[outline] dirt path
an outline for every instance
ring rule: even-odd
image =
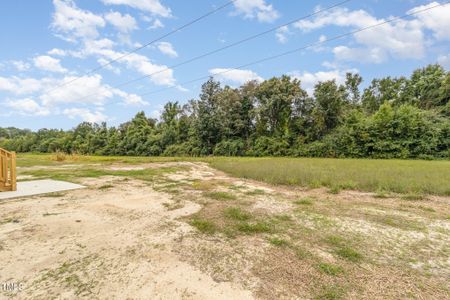
[[[163,204],[170,202],[169,194],[157,192],[150,187],[138,181],[124,181],[106,177],[95,181],[91,180],[84,182],[89,185],[89,189],[69,192],[61,197],[41,197],[12,201],[1,204],[1,219],[10,218],[9,222],[0,226],[0,260],[2,264],[0,279],[6,282],[23,282],[23,290],[15,295],[19,299],[79,298],[77,297],[112,299],[251,299],[251,293],[241,287],[225,282],[216,283],[211,277],[185,262],[181,261],[173,249],[182,238],[194,229],[187,224],[176,219],[200,211],[200,205],[186,200],[184,207],[176,210],[167,210]],[[101,190],[95,188],[113,182],[114,188]],[[15,296],[4,292],[3,297]]]

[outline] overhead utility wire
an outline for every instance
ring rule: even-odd
[[[393,22],[397,20],[402,19],[428,11],[435,8],[443,6],[449,4],[450,1],[445,1],[445,2],[420,10],[415,10],[414,12],[403,15],[399,17],[392,18],[386,21],[380,22],[366,27],[343,34],[339,35],[304,46],[285,52],[248,63],[241,65],[237,67],[228,69],[223,71],[200,77],[195,79],[180,83],[180,85],[184,85],[207,79],[215,76],[224,74],[232,71],[237,70],[261,63],[279,58],[285,56],[320,45],[326,43],[340,39],[349,36]],[[164,88],[158,90],[146,92],[138,95],[139,96],[144,96],[157,93],[175,88],[175,86],[172,86]]]
[[[128,52],[95,68],[90,70],[86,72],[82,75],[70,80],[47,91],[44,93],[49,93],[55,90],[70,84],[80,79],[84,76],[89,75],[106,67],[107,66],[143,49],[172,35],[200,21],[212,15],[234,3],[234,2],[238,0],[232,0],[220,6],[197,18],[190,21],[179,27],[178,27],[171,31],[151,41]]]
[[[354,0],[345,0],[325,8],[321,9],[309,14],[295,19],[288,22],[269,29],[254,35],[245,38],[225,46],[216,49],[189,59],[185,61],[179,63],[145,75],[138,77],[110,87],[113,89],[117,89],[135,82],[137,82],[149,77],[162,73],[166,71],[171,70],[198,60],[225,50],[231,48],[272,32],[284,27],[319,14],[345,4]],[[90,97],[97,95],[99,93],[94,93],[82,97],[76,100],[83,100]]]

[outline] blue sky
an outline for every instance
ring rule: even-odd
[[[365,79],[363,85],[367,85],[374,77],[410,75],[411,70],[437,61],[450,70],[450,4],[338,40],[316,46],[275,60],[253,65],[241,70],[231,69],[240,65],[359,29],[415,10],[433,6],[443,2],[410,0],[354,0],[243,44],[177,68],[170,67],[187,60],[343,1],[328,1],[238,0],[215,14],[161,41],[143,49],[93,73],[85,73],[146,43],[227,2],[216,0],[56,0],[52,1],[6,0],[0,3],[0,127],[13,126],[21,128],[71,128],[82,121],[97,122],[105,121],[110,125],[117,125],[128,120],[137,112],[143,110],[149,116],[156,117],[166,101],[184,102],[198,96],[201,82],[182,84],[192,79],[218,73],[215,77],[225,84],[237,86],[249,80],[261,80],[284,74],[289,74],[300,79],[304,88],[310,92],[317,81],[332,79],[342,82],[346,72],[359,72]],[[160,71],[144,80],[118,87],[122,82]]]

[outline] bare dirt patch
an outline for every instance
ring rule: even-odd
[[[182,208],[175,210],[167,210],[163,204],[172,201],[169,194],[157,192],[145,183],[133,180],[124,181],[109,175],[109,177],[85,180],[84,183],[90,185],[90,190],[69,192],[60,198],[35,197],[0,204],[1,208],[0,219],[13,218],[18,222],[9,221],[0,227],[0,240],[2,247],[0,258],[2,262],[0,277],[4,281],[12,280],[24,282],[24,290],[15,296],[24,299],[75,298],[132,299],[174,299],[178,298],[197,299],[250,298],[251,293],[238,286],[226,282],[218,283],[197,268],[181,260],[174,251],[179,239],[193,231],[192,227],[176,219],[196,212],[201,209],[200,205],[186,200]],[[95,189],[103,185],[113,183],[114,187],[107,191]]]

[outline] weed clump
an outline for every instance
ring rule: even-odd
[[[327,263],[321,263],[318,265],[318,269],[322,272],[328,275],[336,276],[339,274],[344,272],[343,268],[340,266]]]
[[[362,259],[362,255],[358,252],[350,247],[346,246],[342,247],[340,247],[340,248],[336,250],[336,254],[343,258],[353,262],[357,262],[361,260]]]
[[[213,199],[218,200],[225,201],[232,200],[236,200],[237,198],[235,195],[227,192],[208,192],[210,193],[206,193],[206,196]]]
[[[224,210],[224,214],[227,218],[240,221],[245,221],[250,219],[251,217],[251,215],[240,208],[238,207],[229,207]]]
[[[272,245],[280,247],[285,247],[289,245],[288,241],[286,241],[286,240],[275,237],[270,239],[269,240],[269,241]]]
[[[426,198],[421,194],[411,193],[409,194],[408,194],[401,196],[401,199],[409,201],[416,201],[423,200]]]
[[[313,198],[307,197],[294,201],[294,204],[299,205],[312,205],[313,203]]]
[[[259,222],[253,223],[243,222],[245,223],[242,223],[237,226],[238,230],[246,234],[266,233],[271,231],[271,228],[269,224],[263,222]]]
[[[212,222],[208,220],[202,219],[193,219],[195,220],[191,221],[191,225],[193,226],[202,233],[211,234],[215,233],[217,229],[216,225]]]

